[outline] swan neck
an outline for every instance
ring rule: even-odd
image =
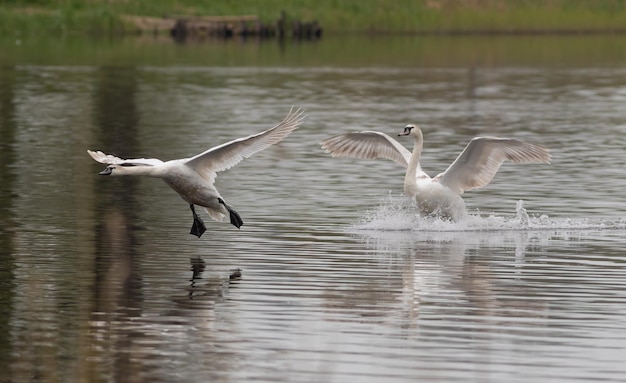
[[[157,170],[155,166],[148,166],[138,165],[140,166],[121,167],[123,166],[116,167],[111,174],[115,176],[148,176],[159,177]]]
[[[415,188],[416,182],[416,174],[418,170],[421,170],[420,165],[420,159],[422,151],[423,145],[423,137],[421,131],[419,131],[415,136],[414,146],[412,154],[406,172],[404,185],[405,193],[409,195],[414,194],[410,191]]]

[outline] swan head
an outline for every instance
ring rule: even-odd
[[[112,175],[115,168],[115,166],[111,165],[109,166],[107,166],[103,171],[99,172],[99,175]]]
[[[103,171],[99,172],[100,175],[114,176],[118,176],[131,175],[142,173],[144,169],[139,168],[148,168],[147,166],[131,164],[111,164],[106,167]]]
[[[403,132],[397,135],[400,136],[412,136],[415,138],[420,138],[422,135],[420,128],[417,125],[409,124],[404,127],[404,128]]]

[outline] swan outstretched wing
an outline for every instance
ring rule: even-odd
[[[458,157],[445,171],[433,179],[461,194],[465,191],[483,187],[491,182],[502,163],[506,160],[518,163],[550,163],[551,157],[548,149],[541,146],[535,145],[514,139],[491,137],[477,137],[472,139]]]
[[[373,131],[360,131],[347,133],[331,137],[324,140],[320,143],[323,149],[333,157],[347,157],[363,159],[375,159],[382,158],[391,160],[407,168],[412,153],[391,137],[384,133]]]
[[[154,166],[164,163],[158,159],[147,159],[143,158],[135,159],[123,159],[112,155],[106,154],[101,151],[95,151],[87,150],[88,154],[96,161],[100,163],[112,165],[141,165]]]
[[[233,167],[244,159],[281,141],[292,132],[299,127],[304,118],[304,111],[300,109],[294,110],[293,106],[287,115],[279,124],[265,131],[246,137],[237,139],[212,148],[185,161],[186,165],[192,168],[208,180],[214,180],[216,173]]]

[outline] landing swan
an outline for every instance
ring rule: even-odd
[[[461,196],[466,191],[483,187],[491,182],[502,163],[506,160],[519,163],[550,163],[551,157],[547,148],[514,139],[491,137],[477,137],[471,140],[454,162],[442,173],[432,178],[421,169],[420,160],[423,147],[423,133],[417,125],[408,124],[399,136],[411,136],[414,140],[414,147],[412,153],[394,139],[385,133],[374,131],[352,132],[331,137],[321,141],[322,149],[334,157],[347,157],[369,159],[383,158],[391,160],[407,168],[404,183],[404,192],[407,196],[416,200],[420,212],[424,215],[435,215],[456,221],[463,219],[467,215],[464,201]]]
[[[206,230],[204,222],[196,213],[194,205],[203,206],[212,219],[220,221],[228,215],[231,223],[238,228],[244,223],[239,214],[227,204],[214,185],[217,173],[233,167],[244,159],[281,141],[301,125],[305,113],[300,109],[294,111],[292,107],[286,117],[278,124],[272,128],[250,136],[233,140],[210,149],[193,157],[164,162],[158,159],[123,159],[97,151],[88,150],[88,154],[96,161],[108,165],[100,174],[115,176],[138,175],[146,175],[163,179],[174,190],[189,204],[193,215],[193,223],[190,234],[200,237]]]

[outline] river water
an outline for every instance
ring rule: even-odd
[[[484,39],[427,38],[425,43],[389,40],[390,51],[368,52],[386,43],[365,38],[276,47],[242,43],[202,43],[177,46],[170,43],[133,42],[149,51],[147,60],[122,43],[101,42],[90,48],[62,43],[74,56],[42,47],[40,56],[24,40],[0,61],[0,381],[128,382],[346,382],[521,382],[624,381],[626,353],[626,154],[626,85],[625,38],[599,36],[588,54],[574,49],[577,37]],[[402,196],[403,169],[391,161],[332,158],[320,149],[319,141],[331,135],[362,129],[383,131],[394,137],[408,122],[421,125],[425,138],[422,168],[433,176],[446,168],[474,135],[492,135],[517,138],[550,147],[553,164],[504,164],[489,187],[464,194],[471,217],[458,223],[418,217],[412,204]],[[97,174],[104,166],[90,159],[87,148],[127,157],[181,158],[196,154],[215,145],[268,128],[279,122],[293,104],[305,108],[308,116],[300,128],[281,143],[218,175],[217,187],[246,223],[239,229],[206,219],[208,230],[200,240],[188,234],[192,221],[187,204],[159,180],[102,177]],[[439,50],[399,53],[412,44]],[[336,59],[323,44],[335,45]],[[521,56],[514,46],[531,53]],[[237,268],[242,277],[230,279]]]

